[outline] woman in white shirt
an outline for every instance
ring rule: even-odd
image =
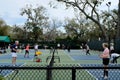
[[[35,56],[37,56],[36,53],[38,50],[38,45],[36,43],[34,47],[35,53],[34,57]]]

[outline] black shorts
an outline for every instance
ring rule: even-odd
[[[109,63],[109,58],[103,58],[103,63],[104,65],[108,65]]]
[[[29,51],[27,50],[26,49],[25,54],[29,54]]]
[[[88,49],[86,53],[89,53],[89,51]]]

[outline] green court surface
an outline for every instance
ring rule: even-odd
[[[54,63],[53,67],[82,67],[81,64],[101,64],[102,62],[102,60],[98,58],[96,61],[96,57],[94,60],[90,60],[93,55],[93,58],[97,56],[98,57],[101,52],[97,51],[90,51],[91,55],[87,55],[86,57],[85,52],[86,51],[80,50],[71,50],[71,52],[70,53],[65,50],[56,50],[59,52],[54,54],[56,55],[54,56],[58,56],[60,57],[60,61],[59,63],[58,59],[54,59]],[[36,70],[32,69],[30,70],[26,69],[28,70],[15,70],[5,75],[6,80],[11,80],[13,78],[14,78],[13,80],[46,80],[47,75],[46,77],[47,71],[45,70]],[[30,50],[30,57],[29,59],[25,58],[24,57],[24,50],[22,53],[18,53],[18,55],[17,64],[22,63],[21,67],[22,66],[37,67],[44,67],[48,66],[50,58],[46,63],[46,59],[47,57],[52,55],[51,53],[50,55],[50,50],[46,49],[47,50],[40,49],[42,50],[38,50],[42,52],[42,53],[43,54],[38,57],[42,60],[41,62],[37,62],[33,61],[34,55],[34,50]],[[67,70],[63,70],[55,69],[56,70],[52,70],[52,80],[72,80],[72,71],[68,69]],[[76,80],[97,80],[95,76],[90,73],[89,71],[85,70],[78,69],[76,72]],[[10,53],[6,53],[8,54],[1,54],[0,57],[4,56],[0,61],[1,66],[2,64],[7,63],[11,64],[11,58]],[[80,59],[78,58],[77,60],[77,57],[80,57],[83,56],[87,59],[82,58],[84,59]],[[118,63],[120,63],[120,59],[119,58]],[[8,58],[4,58],[5,56]],[[9,58],[8,56],[9,54]]]

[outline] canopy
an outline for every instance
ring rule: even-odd
[[[7,36],[0,36],[0,42],[10,42],[10,38]]]

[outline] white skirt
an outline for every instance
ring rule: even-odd
[[[11,53],[12,57],[17,57],[17,53],[13,52]]]

